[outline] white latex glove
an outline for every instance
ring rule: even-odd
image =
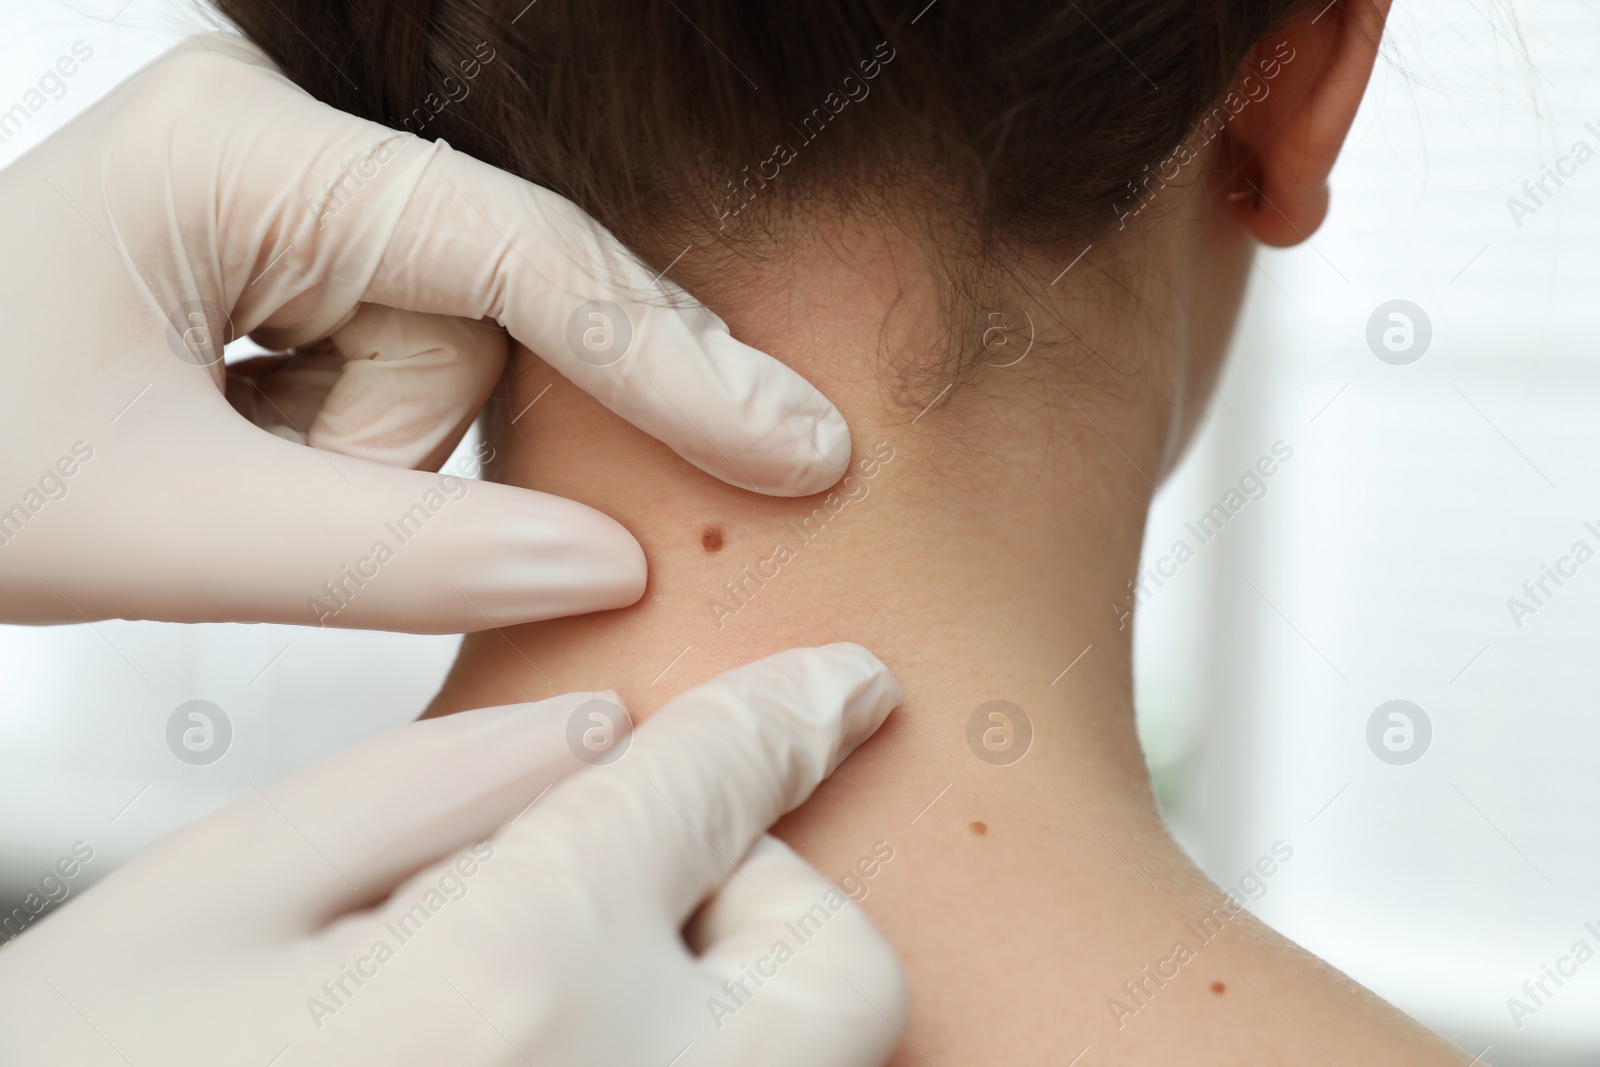
[[[844,473],[851,443],[841,415],[819,392],[776,360],[731,338],[722,320],[646,269],[570,201],[436,144],[341,113],[312,100],[239,37],[211,36],[191,40],[138,74],[0,175],[0,565],[0,620],[66,623],[107,617],[292,622],[450,633],[626,605],[643,593],[644,555],[627,531],[593,509],[523,489],[439,478],[403,468],[437,468],[468,427],[501,373],[511,334],[609,407],[704,470],[737,485],[780,496],[820,492]],[[225,400],[221,343],[247,332],[270,348],[311,352],[272,376],[227,387],[255,427]]]
[[[592,692],[420,722],[400,729],[172,834],[0,949],[0,1062],[12,1066],[421,1065],[871,1067],[891,1055],[908,1009],[903,975],[891,950],[862,910],[764,829],[803,800],[888,714],[901,695],[889,671],[862,647],[842,644],[787,652],[732,671],[671,701],[612,763],[586,768],[569,745],[569,720],[590,728],[584,703],[616,695]],[[781,940],[794,954],[781,964],[770,955]],[[811,914],[803,942],[788,926]],[[692,925],[691,948],[680,931],[710,893]],[[723,988],[741,980],[747,997]],[[771,971],[757,987],[749,971]]]

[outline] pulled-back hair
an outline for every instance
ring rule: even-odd
[[[1152,179],[1191,133],[1214,138],[1219,102],[1258,42],[1306,3],[1301,0],[606,0],[219,0],[220,7],[303,88],[334,107],[433,139],[554,190],[582,206],[658,270],[689,244],[756,242],[787,206],[819,200],[878,204],[877,196],[918,197],[952,227],[951,254],[989,262],[995,249],[1079,245],[1142,207]]]

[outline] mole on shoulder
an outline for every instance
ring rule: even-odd
[[[724,534],[719,526],[708,526],[701,535],[701,543],[704,549],[709,552],[719,551],[724,546]]]
[[[985,823],[981,821],[975,821],[970,824],[970,831],[977,836],[984,836],[987,832],[987,827]]]
[[[1215,994],[1221,995],[1225,993],[1226,987],[1224,983],[1220,981],[1213,981],[1210,986],[1211,991]]]

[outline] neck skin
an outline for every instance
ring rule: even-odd
[[[901,953],[911,981],[914,1014],[895,1064],[1063,1064],[1092,1044],[1084,1063],[1461,1063],[1444,1044],[1239,911],[1195,928],[1224,898],[1168,838],[1153,799],[1134,728],[1128,598],[1153,485],[1181,449],[1226,342],[1252,249],[1244,230],[1208,198],[1163,217],[1165,237],[1140,245],[1146,269],[1132,273],[1086,257],[1060,285],[1047,285],[1060,266],[1039,271],[1057,305],[1028,304],[1037,335],[1029,354],[1011,367],[988,366],[918,417],[943,383],[902,387],[896,367],[928,363],[945,282],[912,245],[938,237],[872,216],[787,253],[782,264],[690,286],[744,339],[799,369],[841,407],[854,431],[854,473],[829,496],[769,500],[716,482],[609,413],[525,351],[517,359],[506,410],[537,404],[496,438],[495,478],[575,498],[610,513],[636,534],[650,559],[650,588],[629,609],[472,635],[429,715],[603,687],[618,690],[637,721],[686,687],[782,648],[851,639],[877,651],[901,682],[906,700],[880,732],[775,831],[822,870],[853,892]],[[1034,735],[1024,758],[1005,766],[980,760],[966,738],[974,709],[997,699],[1023,708]],[[1026,326],[990,343],[990,363],[1009,364],[1027,346]],[[1160,289],[1136,290],[1130,278],[1160,278]],[[1194,958],[1172,959],[1181,940]]]

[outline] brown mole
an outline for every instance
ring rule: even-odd
[[[1221,995],[1225,993],[1226,987],[1224,983],[1220,981],[1213,981],[1210,986],[1211,991],[1215,994]]]
[[[984,836],[987,832],[987,827],[985,823],[981,821],[975,821],[970,824],[970,829],[973,834],[977,836]]]
[[[701,543],[704,549],[709,552],[719,551],[723,546],[725,541],[724,534],[719,526],[708,526],[701,535]]]

